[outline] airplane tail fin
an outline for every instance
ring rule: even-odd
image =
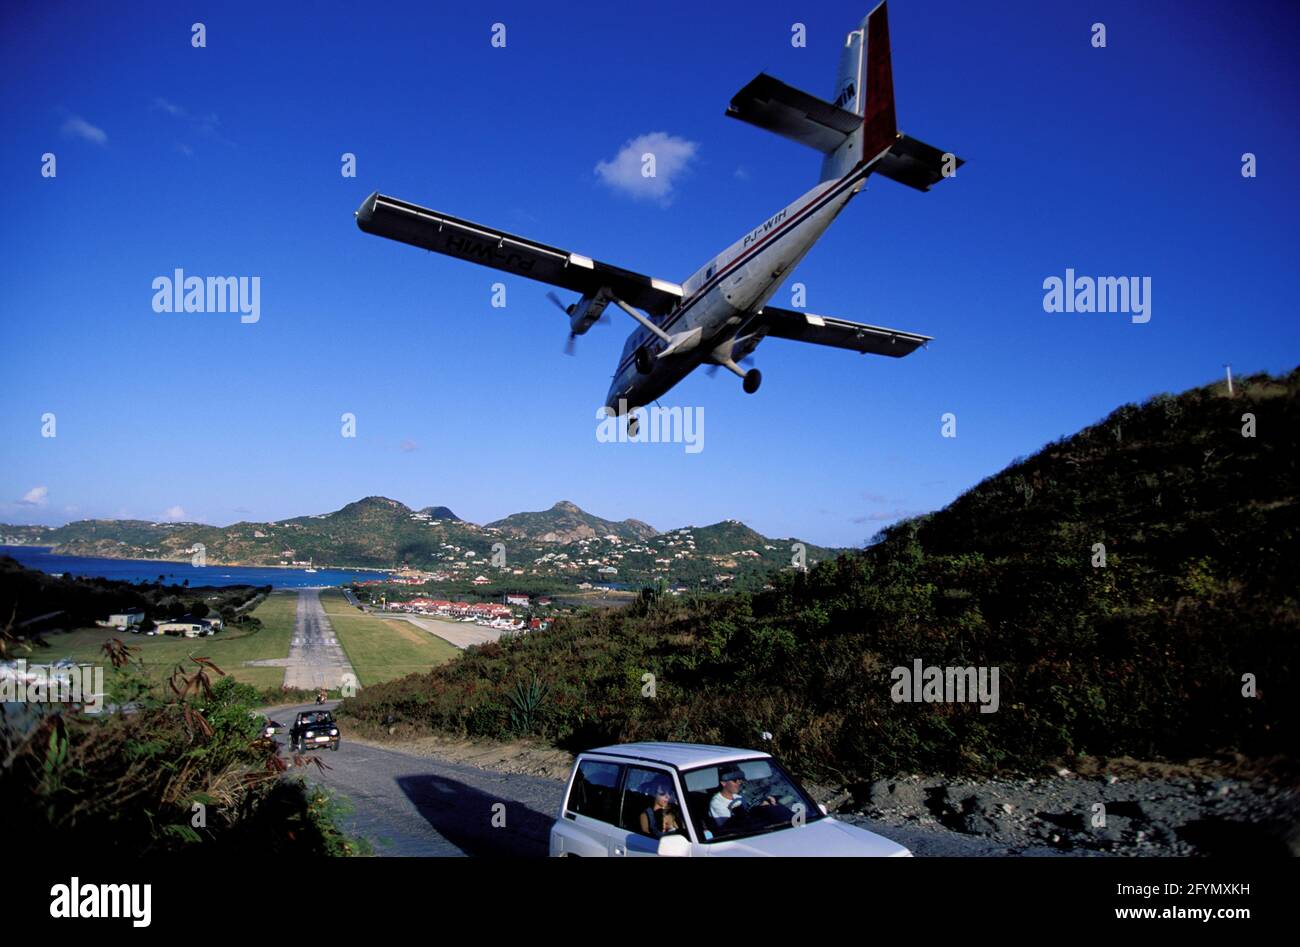
[[[821,181],[841,178],[864,160],[871,161],[893,145],[897,135],[886,3],[882,2],[863,19],[857,28],[846,35],[842,50],[836,89],[836,105],[861,117],[861,125],[834,150],[828,153],[823,163]]]
[[[954,172],[963,160],[898,132],[896,117],[886,2],[880,2],[845,39],[842,49],[834,101],[825,101],[761,73],[733,97],[726,114],[823,152],[824,156],[820,181],[839,180],[866,163],[872,172],[923,191]]]

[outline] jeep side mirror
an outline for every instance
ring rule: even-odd
[[[689,857],[691,853],[691,844],[687,838],[680,834],[663,835],[659,840],[657,854],[663,857]]]
[[[823,804],[819,804],[818,808],[821,811],[822,815],[829,815],[827,807]]]

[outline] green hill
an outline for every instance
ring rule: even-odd
[[[566,543],[582,539],[592,539],[612,535],[628,541],[644,540],[656,534],[656,530],[648,524],[632,519],[619,522],[607,520],[587,513],[569,501],[560,501],[547,511],[517,513],[488,524],[488,528],[500,530],[504,535],[547,543]]]
[[[740,551],[751,550],[760,551],[771,542],[739,521],[729,520],[707,526],[690,528],[680,532],[689,532],[699,550],[707,554],[720,555],[733,554]]]
[[[689,532],[699,552],[710,555],[732,556],[747,552],[757,552],[761,558],[777,560],[789,566],[796,549],[796,542],[800,545],[809,565],[821,560],[833,557],[838,550],[801,542],[793,538],[777,539],[765,537],[739,521],[729,520],[708,526],[688,528],[677,532]]]
[[[772,571],[790,567],[792,540],[769,540],[735,520],[698,530],[700,550],[680,536],[691,528],[662,535],[640,520],[611,521],[589,514],[566,500],[545,511],[518,513],[483,527],[460,519],[447,506],[426,507],[416,512],[398,501],[371,495],[330,513],[270,522],[241,522],[223,528],[193,523],[153,523],[145,521],[85,520],[54,528],[0,525],[0,536],[18,544],[49,545],[58,554],[181,561],[189,560],[195,544],[202,544],[208,564],[277,565],[311,561],[314,565],[382,569],[407,568],[451,574],[462,585],[489,567],[494,545],[505,540],[511,571],[493,577],[547,591],[570,588],[582,582],[616,581],[636,585],[663,579],[676,584],[761,587]],[[806,546],[810,561],[832,554],[820,547]],[[745,550],[757,551],[757,555],[732,555]]]
[[[643,598],[634,608],[561,621],[552,630],[470,650],[461,660],[426,674],[368,689],[347,704],[350,713],[376,721],[391,716],[444,732],[499,737],[509,734],[515,687],[537,678],[548,686],[534,732],[573,749],[615,740],[664,739],[756,746],[768,730],[772,748],[806,774],[847,781],[911,771],[1025,771],[1078,754],[1180,759],[1221,752],[1293,755],[1300,733],[1294,693],[1300,661],[1297,435],[1300,430],[1300,374],[1244,378],[1231,399],[1219,384],[1120,408],[1103,421],[985,480],[940,512],[891,527],[868,549],[821,563],[807,574],[783,573],[770,591],[724,596]],[[999,669],[997,712],[985,713],[974,703],[897,702],[893,669],[910,669],[918,659],[926,666]],[[656,696],[642,697],[645,673],[655,675]]]

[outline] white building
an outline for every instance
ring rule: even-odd
[[[111,614],[108,619],[107,626],[124,630],[142,623],[145,618],[145,614],[142,610],[136,609],[130,609],[122,613]]]
[[[209,628],[201,621],[191,618],[177,619],[159,621],[156,629],[158,634],[169,635],[182,635],[188,638],[194,638],[209,633]]]

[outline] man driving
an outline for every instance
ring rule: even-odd
[[[722,829],[733,816],[744,815],[750,808],[741,795],[745,778],[743,772],[735,765],[722,769],[719,775],[720,789],[710,800],[709,813],[718,829]],[[770,805],[776,802],[775,797],[767,796],[759,805]]]

